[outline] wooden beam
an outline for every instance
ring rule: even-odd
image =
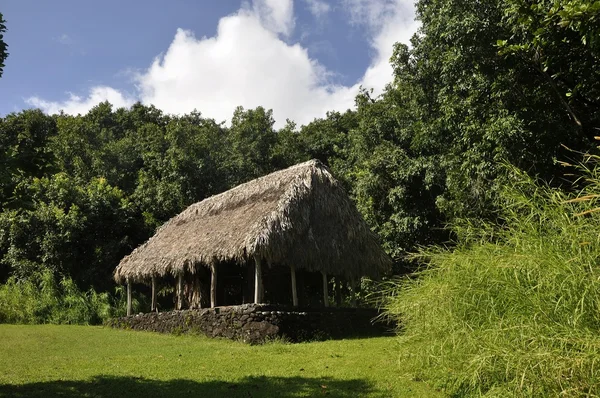
[[[127,280],[127,316],[130,316],[132,313],[132,291],[131,284],[129,280]]]
[[[290,267],[291,275],[292,296],[293,302],[293,306],[296,307],[298,306],[298,297],[297,292],[296,273],[295,268],[296,267],[292,266]]]
[[[324,272],[322,272],[323,286],[323,299],[324,307],[329,307],[328,285],[327,274]]]
[[[258,304],[263,301],[263,291],[262,272],[261,259],[257,256],[255,256],[255,280],[254,299],[254,303]]]
[[[181,274],[178,274],[177,285],[176,291],[177,299],[177,310],[182,310],[183,308],[183,273],[179,273]]]
[[[217,270],[215,264],[211,265],[211,283],[210,292],[211,308],[212,308],[216,307],[217,303],[216,297],[217,293]]]
[[[151,281],[152,285],[151,290],[152,288],[151,307],[151,311],[156,311],[157,307],[157,294],[156,277],[154,276],[152,276],[152,280]]]

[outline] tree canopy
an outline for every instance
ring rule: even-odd
[[[110,103],[101,103],[84,115],[46,115],[38,110],[26,110],[0,118],[0,278],[15,274],[23,278],[35,270],[48,269],[73,276],[82,287],[108,288],[112,283],[108,276],[120,258],[150,236],[156,227],[192,203],[259,176],[314,157],[328,165],[344,185],[396,264],[398,274],[415,266],[406,257],[419,246],[447,241],[452,235],[447,225],[461,219],[498,219],[498,195],[507,180],[506,163],[518,168],[535,178],[560,187],[565,178],[555,159],[564,160],[575,155],[564,148],[586,152],[600,129],[599,29],[600,1],[482,1],[419,0],[415,6],[422,25],[409,46],[397,43],[390,61],[395,75],[383,94],[377,97],[363,89],[356,98],[356,108],[343,112],[332,112],[301,127],[289,120],[283,128],[276,130],[272,110],[235,108],[230,125],[220,124],[196,111],[183,115],[168,115],[153,106],[138,103],[127,109],[114,109]]]

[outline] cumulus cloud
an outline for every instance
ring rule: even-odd
[[[108,101],[116,108],[131,106],[135,101],[133,98],[129,97],[117,90],[110,87],[102,86],[96,86],[91,89],[87,98],[83,98],[72,93],[69,93],[69,99],[62,102],[46,101],[36,96],[26,99],[25,102],[30,105],[41,109],[50,114],[55,114],[60,112],[61,110],[68,114],[85,114],[93,107],[97,105],[101,102]]]
[[[355,92],[349,88],[329,85],[327,81],[329,72],[315,60],[310,59],[306,50],[298,44],[289,45],[279,39],[250,14],[242,13],[221,19],[216,37],[208,39],[196,39],[192,32],[179,30],[165,55],[157,59],[147,71],[138,77],[138,81],[143,102],[152,104],[168,112],[188,112],[196,108],[211,117],[221,120],[229,119],[234,109],[238,104],[250,109],[259,106],[273,109],[275,118],[281,125],[287,117],[300,123],[306,123],[317,115],[324,115],[327,110],[352,107]]]
[[[373,89],[376,95],[382,92],[386,84],[391,81],[392,71],[389,64],[393,43],[397,41],[407,42],[417,27],[411,2],[404,0],[341,0],[354,23],[366,27],[374,54],[371,64],[361,79],[351,86],[333,85],[329,79],[333,74],[315,59],[311,59],[306,48],[297,43],[286,42],[294,28],[293,4],[291,0],[255,0],[251,6],[246,5],[233,14],[220,19],[215,37],[196,38],[193,32],[179,29],[166,52],[155,59],[150,66],[135,77],[138,99],[147,104],[153,104],[168,113],[186,113],[195,109],[218,121],[229,120],[236,106],[251,108],[262,106],[273,111],[278,127],[282,127],[288,118],[300,124],[305,124],[331,110],[343,111],[354,106],[354,99],[360,86]],[[101,101],[107,100],[117,106],[126,106],[135,101],[130,97],[109,87],[94,87],[86,99],[73,95],[65,103],[49,102],[33,96],[27,102],[52,114],[61,109],[68,113],[83,113]],[[305,0],[309,4],[322,2]]]
[[[280,33],[286,36],[290,35],[294,29],[295,23],[293,12],[293,0],[254,0],[253,5],[254,14],[256,15],[261,22],[263,26],[275,33]]]
[[[357,25],[365,26],[370,33],[371,46],[375,49],[376,53],[361,82],[364,87],[373,89],[375,94],[380,94],[392,77],[392,68],[389,61],[393,51],[393,45],[398,41],[409,45],[411,36],[419,29],[419,22],[415,20],[413,0],[343,0],[346,9],[350,15],[352,22]]]

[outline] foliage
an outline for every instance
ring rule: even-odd
[[[116,330],[104,327],[60,326],[46,325],[40,326],[0,325],[0,340],[11,343],[0,345],[0,396],[29,397],[64,396],[119,396],[125,391],[131,397],[254,397],[313,397],[317,396],[382,398],[395,397],[436,397],[442,395],[422,383],[397,377],[396,352],[389,347],[395,343],[393,337],[343,340],[297,344],[274,342],[259,346],[253,346],[224,339],[214,339],[203,336],[177,336],[135,331]]]
[[[500,202],[498,196],[509,178],[500,164],[506,161],[543,181],[561,184],[562,170],[555,166],[554,159],[569,156],[563,146],[584,151],[591,147],[591,140],[600,126],[600,108],[597,37],[597,2],[511,1],[499,2],[494,0],[458,2],[446,0],[420,0],[416,5],[421,28],[412,40],[412,47],[397,43],[391,60],[395,78],[381,97],[374,98],[366,90],[357,97],[357,126],[349,132],[349,142],[344,149],[345,166],[341,169],[363,214],[381,237],[388,252],[400,260],[419,246],[447,241],[451,232],[443,227],[448,222],[462,218],[494,219]],[[574,123],[574,113],[580,123]]]
[[[1,261],[16,279],[26,279],[31,275],[44,270],[50,270],[56,274],[67,275],[86,288],[92,286],[102,290],[109,290],[110,280],[115,264],[130,250],[131,240],[135,238],[137,225],[141,225],[141,220],[137,219],[132,205],[118,188],[111,187],[103,178],[93,179],[85,185],[78,185],[75,180],[64,173],[59,173],[51,177],[37,178],[20,185],[18,197],[31,202],[29,209],[12,210],[0,213],[0,251],[4,253]]]
[[[4,62],[6,59],[8,55],[7,51],[7,47],[8,47],[4,40],[3,36],[6,31],[6,27],[5,23],[7,22],[3,19],[3,16],[1,12],[0,15],[0,77],[1,77],[3,73],[3,69],[5,65]]]
[[[129,109],[115,109],[105,101],[84,115],[74,116],[63,114],[48,116],[36,109],[10,114],[0,120],[0,159],[2,163],[0,185],[0,283],[12,277],[17,281],[27,280],[37,273],[49,270],[57,277],[67,275],[82,289],[94,288],[99,291],[110,291],[113,287],[112,272],[120,259],[152,234],[157,227],[189,205],[253,178],[307,159],[314,155],[308,148],[313,144],[320,148],[337,148],[321,152],[327,157],[341,152],[344,138],[337,138],[333,147],[328,140],[336,134],[336,127],[321,130],[319,126],[343,126],[344,136],[352,125],[352,113],[329,115],[327,120],[316,121],[303,136],[292,122],[278,132],[273,127],[272,112],[261,108],[246,110],[240,107],[234,113],[231,127],[227,128],[211,119],[203,118],[199,112],[178,116],[165,115],[154,107],[136,103]]]
[[[539,0],[531,3],[521,0],[508,0],[505,14],[505,18],[510,27],[510,35],[504,40],[499,40],[498,44],[503,54],[510,54],[528,65],[540,75],[552,90],[546,92],[560,101],[564,112],[568,113],[572,121],[589,134],[594,134],[593,129],[600,127],[599,101],[600,97],[599,72],[596,67],[600,59],[600,1],[569,0],[560,2],[548,0]]]
[[[136,150],[140,155],[142,165],[137,171],[137,178],[131,200],[137,203],[147,220],[157,220],[149,226],[155,228],[191,204],[212,195],[228,189],[225,159],[225,146],[226,132],[212,120],[201,118],[199,114],[193,113],[168,121],[163,128],[155,124],[146,124],[138,134],[138,142]]]
[[[512,183],[502,194],[502,216],[504,223],[499,226],[473,222],[457,227],[459,242],[453,252],[443,248],[431,248],[422,253],[429,261],[429,266],[413,277],[388,285],[387,311],[389,315],[402,320],[401,345],[401,358],[417,376],[432,380],[454,395],[467,396],[592,396],[600,394],[600,374],[596,363],[600,352],[600,272],[597,262],[600,251],[600,222],[596,202],[600,190],[599,167],[590,169],[587,188],[576,196],[569,196],[557,190],[537,185],[529,178],[513,169]]]
[[[28,279],[18,279],[12,276],[5,285],[0,285],[0,323],[15,323],[38,324],[42,323],[65,324],[98,324],[125,310],[123,303],[115,308],[115,303],[107,293],[97,293],[92,289],[85,291],[81,291],[70,278],[64,277],[57,281],[53,274],[49,270],[34,275]]]
[[[41,177],[53,171],[53,154],[49,146],[49,139],[57,134],[57,127],[54,120],[39,110],[26,110],[18,114],[10,114],[0,120],[0,170],[0,211],[5,208],[15,208],[26,207],[29,201],[25,198],[21,202],[15,196],[15,190],[19,184],[33,177]]]
[[[343,183],[372,229],[379,235],[386,251],[396,260],[395,274],[416,268],[418,262],[407,255],[422,246],[450,241],[453,232],[445,225],[460,219],[496,221],[503,203],[500,196],[510,177],[501,165],[504,161],[553,186],[561,186],[565,179],[554,161],[569,156],[564,147],[586,152],[600,127],[600,22],[600,2],[596,0],[475,1],[420,0],[415,4],[421,27],[409,46],[396,44],[390,61],[395,76],[381,97],[363,89],[356,98],[356,108],[345,112],[330,112],[302,127],[291,121],[277,131],[272,111],[262,107],[234,110],[230,127],[194,112],[184,115],[167,115],[155,107],[138,103],[127,109],[116,109],[107,102],[99,104],[84,115],[44,115],[40,110],[27,110],[0,118],[0,283],[11,276],[21,280],[46,269],[70,277],[81,289],[112,290],[111,272],[121,257],[151,236],[157,227],[189,205],[254,178],[311,158],[321,159]],[[6,55],[2,37],[5,27],[0,15],[0,66]]]
[[[385,98],[378,101],[372,101],[367,92],[358,97],[358,126],[349,133],[350,143],[346,149],[347,158],[345,175],[359,209],[374,231],[378,233],[387,252],[395,258],[400,259],[420,244],[436,242],[443,238],[444,233],[441,228],[445,219],[436,208],[436,200],[443,191],[444,182],[442,176],[439,159],[435,155],[431,156],[412,147],[407,110],[390,107],[390,102]]]
[[[305,159],[317,159],[328,165],[339,164],[346,156],[345,150],[347,146],[350,132],[358,126],[358,118],[356,112],[348,110],[344,113],[336,112],[328,112],[325,118],[320,119],[316,119],[307,125],[303,126],[298,137],[301,153],[305,155]]]
[[[285,126],[277,132],[277,139],[272,148],[271,164],[274,169],[281,169],[312,159],[305,152],[300,141],[300,133],[295,123],[289,120],[288,120]]]
[[[228,136],[228,154],[226,162],[230,179],[227,184],[231,187],[274,171],[271,165],[271,159],[277,136],[273,126],[275,122],[272,115],[272,111],[259,107],[253,110],[245,110],[240,106],[234,111]]]

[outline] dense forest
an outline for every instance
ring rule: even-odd
[[[397,43],[390,61],[395,75],[383,94],[375,97],[368,89],[360,90],[352,110],[332,112],[301,127],[290,121],[278,130],[270,110],[236,108],[229,124],[204,117],[201,110],[183,115],[166,114],[152,105],[138,103],[125,110],[101,102],[85,115],[47,114],[32,108],[0,118],[0,322],[98,322],[122,306],[122,293],[110,277],[120,259],[153,234],[157,227],[192,203],[268,173],[311,158],[320,159],[340,180],[394,262],[394,275],[408,274],[429,263],[425,271],[388,287],[387,311],[406,323],[404,358],[414,363],[415,373],[457,394],[552,396],[558,394],[592,396],[599,386],[593,356],[598,354],[600,287],[597,268],[599,175],[594,162],[600,127],[600,0],[483,0],[477,1],[417,0],[416,7],[421,26],[409,45]],[[10,60],[1,33],[11,26],[0,17],[0,68]],[[587,161],[580,169],[563,166]]]
[[[165,114],[151,105],[136,104],[129,109],[117,109],[103,102],[84,115],[47,115],[36,109],[9,114],[0,120],[0,280],[26,279],[43,270],[72,278],[81,289],[112,290],[111,272],[120,259],[152,234],[156,227],[192,203],[259,176],[314,157],[329,165],[336,176],[342,179],[368,223],[380,237],[386,251],[396,260],[396,274],[413,267],[405,255],[424,245],[447,242],[452,236],[446,225],[462,218],[496,219],[497,195],[506,180],[505,164],[513,165],[542,181],[564,186],[564,172],[555,161],[576,157],[573,151],[588,151],[600,128],[599,37],[598,2],[574,1],[557,3],[550,1],[525,2],[516,0],[455,3],[447,0],[422,0],[416,4],[422,27],[409,46],[397,43],[391,61],[395,76],[383,95],[373,98],[367,89],[356,96],[356,107],[343,113],[333,112],[300,128],[291,121],[276,131],[271,111],[262,108],[234,110],[230,126],[202,116],[201,111],[179,116]],[[0,48],[6,59],[6,44]]]

